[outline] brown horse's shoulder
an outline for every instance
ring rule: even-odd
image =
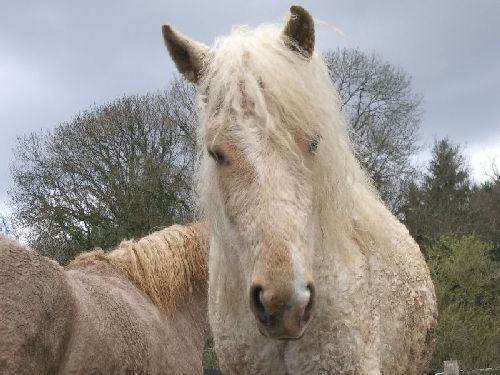
[[[74,265],[66,270],[66,274],[76,299],[76,310],[71,353],[65,368],[70,372],[83,369],[87,372],[120,373],[194,373],[201,371],[201,354],[203,342],[203,332],[189,318],[189,314],[197,308],[196,300],[191,301],[191,305],[168,314],[157,307],[145,293],[141,290],[119,269],[109,262],[105,261]]]

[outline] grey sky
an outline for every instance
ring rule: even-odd
[[[124,95],[135,94],[164,88],[173,75],[174,69],[161,40],[161,24],[169,22],[186,34],[207,44],[211,44],[215,36],[227,33],[234,24],[256,25],[263,22],[281,23],[291,4],[287,1],[252,0],[198,1],[147,0],[79,1],[57,0],[35,1],[1,1],[0,24],[0,208],[7,200],[6,192],[10,183],[8,167],[17,135],[45,128],[51,128],[94,103],[102,103]],[[390,62],[403,68],[412,75],[415,90],[424,95],[425,114],[422,125],[422,142],[428,146],[434,138],[449,135],[452,140],[466,145],[476,176],[481,176],[485,157],[500,155],[500,21],[500,1],[496,0],[342,1],[301,1],[315,18],[337,26],[345,32],[344,38],[324,26],[317,26],[317,48],[322,51],[344,46],[360,47],[364,51],[377,53]]]

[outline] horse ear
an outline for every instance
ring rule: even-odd
[[[291,16],[283,31],[286,45],[293,51],[301,53],[304,57],[309,58],[311,57],[314,51],[315,37],[314,22],[312,16],[301,6],[294,5],[290,7]]]
[[[198,83],[208,58],[211,53],[210,48],[198,42],[192,40],[188,38],[168,25],[163,25],[162,30],[164,41],[171,57],[180,73],[188,80],[194,83]]]

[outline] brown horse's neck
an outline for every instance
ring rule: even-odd
[[[208,236],[204,225],[200,224],[185,226],[175,225],[147,236],[137,241],[123,241],[117,250],[109,254],[109,257],[114,264],[123,270],[132,281],[152,299],[154,303],[166,312],[194,297],[194,291],[206,296],[208,273],[207,269],[208,257]]]
[[[149,235],[138,240],[123,241],[117,249],[108,254],[99,249],[95,251],[78,256],[70,265],[70,267],[77,267],[102,261],[109,262],[121,271],[140,289],[149,296],[155,305],[166,313],[171,313],[184,305],[193,307],[190,313],[194,315],[206,313],[206,301],[208,282],[208,235],[205,224],[199,223],[185,226],[175,225]]]
[[[207,293],[195,292],[188,297],[183,302],[178,304],[175,310],[168,311],[169,320],[173,321],[176,328],[179,329],[181,335],[186,338],[189,337],[190,341],[195,345],[199,345],[200,354],[203,349],[205,340],[210,329],[208,319],[208,302]]]

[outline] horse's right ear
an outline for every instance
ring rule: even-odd
[[[169,25],[162,25],[162,31],[165,44],[178,70],[186,79],[194,83],[198,83],[206,63],[211,53],[210,48],[200,43],[193,41],[174,29]]]

